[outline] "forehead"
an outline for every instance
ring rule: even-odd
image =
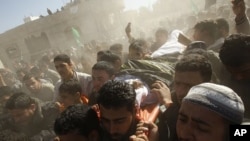
[[[53,63],[57,66],[58,65],[70,65],[66,62],[62,61],[56,61]]]
[[[98,70],[92,69],[92,76],[99,77],[104,77],[108,76],[108,74],[106,70]]]
[[[134,116],[132,115],[134,114],[129,111],[128,110],[126,106],[119,108],[106,108],[101,105],[100,104],[100,109],[101,117],[109,120],[114,120],[125,117],[132,116]]]
[[[59,96],[64,97],[73,97],[74,95],[68,92],[60,92],[59,90]]]
[[[210,110],[203,106],[196,104],[193,103],[188,101],[183,101],[180,108],[179,113],[183,114],[184,115],[189,119],[197,119],[205,122],[212,125],[221,124],[226,123],[223,121],[225,121],[223,117],[222,117],[218,114],[213,111]]]
[[[200,72],[198,71],[185,71],[183,72],[177,71],[175,72],[174,81],[177,82],[181,82],[183,83],[195,85],[200,83],[204,81],[203,80]]]

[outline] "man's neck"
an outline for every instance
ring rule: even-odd
[[[72,79],[73,79],[74,75],[74,71],[72,70],[66,78],[63,78],[63,81],[68,81]]]

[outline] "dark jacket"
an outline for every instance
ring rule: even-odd
[[[176,96],[174,92],[172,92],[172,96],[173,104],[169,107],[168,108],[165,112],[160,114],[159,117],[159,121],[157,125],[158,125],[159,137],[159,141],[175,141],[177,140],[176,127],[177,120],[178,116],[179,108],[180,110],[180,105],[177,101],[177,100]]]

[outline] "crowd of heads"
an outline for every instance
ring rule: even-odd
[[[57,141],[67,141],[71,140],[80,141],[90,140],[94,141],[107,140],[114,140],[118,141],[129,140],[156,141],[159,133],[159,141],[166,140],[191,140],[195,138],[202,141],[210,140],[221,141],[228,140],[229,134],[229,125],[242,124],[244,118],[250,118],[249,99],[247,95],[250,82],[250,35],[239,33],[232,33],[231,29],[233,24],[227,13],[227,7],[220,7],[216,10],[221,11],[220,15],[213,14],[212,6],[210,10],[194,15],[189,15],[186,22],[187,25],[174,35],[172,33],[174,27],[171,23],[168,29],[160,27],[152,34],[153,41],[142,38],[132,37],[131,22],[125,31],[129,42],[128,47],[121,43],[112,43],[107,47],[99,47],[98,43],[94,41],[90,44],[83,47],[76,48],[73,52],[62,52],[51,55],[43,55],[32,64],[27,63],[22,60],[13,72],[6,68],[0,70],[0,99],[1,103],[0,126],[0,137],[5,138],[11,134],[18,133],[13,140],[38,139],[45,139],[52,138]],[[148,121],[150,114],[154,115],[166,129],[159,125],[159,132],[156,124]],[[164,55],[155,58],[150,55],[158,51]],[[182,48],[170,53],[166,47]],[[162,63],[170,70],[161,68]],[[180,34],[184,40],[180,41]],[[193,34],[189,36],[192,28]],[[208,16],[214,18],[208,20]],[[239,26],[236,21],[235,26]],[[165,78],[169,83],[165,83]],[[164,76],[172,76],[167,78]]]

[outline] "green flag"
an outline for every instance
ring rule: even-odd
[[[192,8],[192,10],[196,15],[198,13],[199,9],[196,4],[193,0],[190,0],[190,4]]]
[[[75,40],[78,46],[82,46],[83,45],[80,40],[80,36],[81,37],[78,31],[77,32],[77,28],[76,30],[73,26],[71,29],[72,29],[72,33]]]

